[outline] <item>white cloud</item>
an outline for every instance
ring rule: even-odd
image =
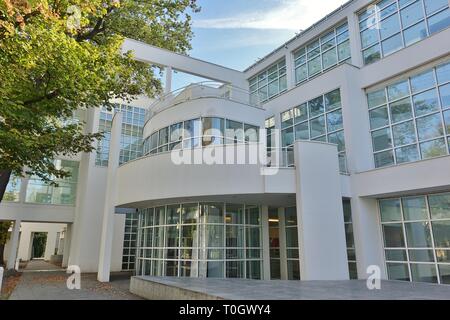
[[[276,29],[295,30],[304,29],[316,22],[348,0],[282,0],[270,10],[248,12],[228,17],[209,19],[194,20],[194,27],[199,28],[230,29],[244,28],[257,29]]]

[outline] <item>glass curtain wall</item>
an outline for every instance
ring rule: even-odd
[[[256,105],[260,103],[265,102],[283,92],[287,90],[286,63],[284,57],[283,59],[264,70],[255,76],[249,79],[250,92],[250,96],[251,104]]]
[[[379,60],[403,48],[411,45],[436,33],[450,26],[450,12],[448,0],[382,0],[368,6],[363,11],[359,13],[359,26],[360,30],[363,60],[365,64],[369,64]]]
[[[55,160],[55,167],[70,172],[71,176],[63,179],[57,179],[54,177],[50,177],[51,180],[58,184],[58,187],[50,185],[50,184],[43,181],[38,177],[34,176],[30,177],[27,187],[26,196],[26,202],[29,203],[48,204],[59,205],[75,205],[77,186],[79,162],[66,160]]]
[[[123,121],[121,133],[120,144],[121,148],[120,152],[119,165],[142,156],[143,126],[144,128],[145,115],[146,109],[132,106],[118,104],[114,108],[114,110],[109,111],[105,108],[103,108],[100,114],[99,127],[99,132],[103,132],[104,136],[98,143],[96,159],[96,165],[101,166],[108,166],[109,151],[109,147],[111,136],[111,128],[113,116],[115,112],[123,112]]]
[[[410,162],[441,156],[449,154],[450,140],[450,63],[446,63],[378,90],[368,92],[367,96],[368,102],[375,167],[381,167]]]
[[[261,279],[262,270],[262,252],[260,210],[259,206],[222,203],[193,203],[191,204],[171,205],[141,210],[139,216],[139,243],[137,273],[143,275],[164,276]]]
[[[348,25],[349,24],[345,23],[337,27],[312,40],[309,44],[294,51],[295,71],[295,78],[296,84],[302,83],[336,65],[348,61],[350,58],[350,47]]]
[[[18,202],[20,199],[21,178],[13,175],[11,175],[3,197],[2,201],[13,202]]]
[[[450,192],[441,194],[435,194],[378,200],[379,206],[384,243],[386,266],[389,279],[396,280],[450,284]]]
[[[270,260],[270,271],[271,279],[281,279],[281,269],[280,246],[280,226],[279,221],[278,208],[273,208],[269,207],[268,213],[269,221],[269,238]]]
[[[124,242],[123,248],[122,263],[122,270],[127,271],[135,270],[135,263],[137,243],[138,219],[138,213],[127,213],[125,219]]]
[[[338,146],[340,170],[343,174],[347,172],[344,132],[340,89],[334,90],[286,111],[281,114],[281,129],[282,147],[286,147],[293,148],[294,141],[299,140],[303,140],[322,141],[337,144]]]
[[[216,117],[203,117],[201,118],[188,120],[183,122],[176,123],[156,131],[144,140],[143,147],[143,155],[160,153],[180,149],[188,149],[213,145],[231,144],[239,144],[259,142],[259,127],[257,126],[233,120]]]
[[[346,237],[347,251],[347,256],[349,269],[349,273],[350,279],[358,279],[357,272],[356,253],[355,246],[353,230],[352,213],[351,208],[351,203],[349,199],[344,199],[343,201],[344,221]]]
[[[300,280],[300,269],[299,252],[298,235],[297,214],[296,207],[289,207],[285,209],[285,221],[286,243],[287,271],[287,280]]]

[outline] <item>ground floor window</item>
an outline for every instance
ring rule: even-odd
[[[139,213],[138,250],[137,273],[141,275],[162,276],[232,278],[262,279],[262,260],[261,215],[259,206],[227,203],[187,203],[143,209]]]
[[[350,279],[358,279],[357,272],[357,266],[356,259],[355,244],[353,230],[353,224],[351,206],[350,199],[343,199],[344,222],[347,248],[347,256],[348,260],[349,272]]]
[[[124,236],[124,240],[122,260],[122,270],[127,271],[135,269],[135,261],[137,241],[138,213],[126,213]]]
[[[398,280],[446,284],[450,284],[450,193],[443,193],[408,197],[385,199],[379,200],[379,204],[381,223],[384,240],[384,250],[388,277],[392,280]]]

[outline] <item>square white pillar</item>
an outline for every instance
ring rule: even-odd
[[[68,266],[68,263],[70,254],[70,250],[72,234],[72,224],[67,224],[67,226],[64,239],[64,245],[63,256],[62,267],[64,267],[64,268]]]
[[[262,280],[270,280],[270,244],[269,235],[268,206],[262,206],[261,218],[262,230],[262,244],[263,250],[262,254],[263,262],[263,269]]]
[[[8,257],[7,266],[7,270],[14,269],[16,263],[18,250],[19,242],[20,229],[21,221],[19,220],[15,220],[11,236],[10,243],[10,249]]]
[[[107,176],[106,193],[104,205],[103,221],[101,238],[99,262],[97,279],[101,282],[109,282],[111,266],[111,261],[115,218],[114,220],[115,208],[114,203],[117,196],[117,170],[119,166],[120,140],[123,118],[122,113],[116,113],[113,118],[111,131],[111,135]]]
[[[298,219],[298,225],[300,256],[300,271],[302,280],[348,280],[349,276],[342,199],[339,169],[337,146],[323,142],[297,141],[294,148],[296,172],[296,204]]]

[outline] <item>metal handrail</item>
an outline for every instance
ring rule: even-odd
[[[245,104],[257,108],[261,108],[261,101],[253,101],[256,99],[250,97],[250,91],[229,84],[225,84],[213,81],[202,81],[204,82],[195,83],[188,85],[161,96],[155,101],[151,105],[146,113],[145,122],[152,118],[156,114],[174,105],[197,98],[202,98],[211,97],[225,99],[236,102]]]

